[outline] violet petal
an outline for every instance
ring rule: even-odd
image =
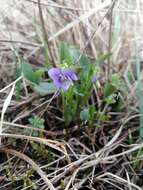
[[[71,85],[73,85],[72,81],[68,80],[66,81],[61,84],[61,88],[65,91],[67,91]]]
[[[51,68],[48,72],[49,77],[54,80],[58,80],[60,75],[61,75],[61,70],[57,68]]]
[[[56,68],[51,68],[48,72],[49,76],[53,81],[54,84],[57,88],[62,89],[65,91],[67,91],[72,84],[73,86],[73,80],[77,80],[78,79],[74,71],[69,70],[67,69],[63,70]]]
[[[63,70],[62,72],[64,75],[72,80],[78,80],[77,76],[74,71],[66,69],[67,70]]]
[[[93,84],[94,83],[98,82],[96,81],[100,79],[99,78],[98,76],[94,76],[92,80]]]

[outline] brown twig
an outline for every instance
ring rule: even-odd
[[[111,54],[112,44],[112,31],[113,17],[113,11],[115,4],[117,1],[118,0],[113,0],[115,1],[111,0],[113,1],[112,4],[110,11],[110,15],[109,26],[109,34],[108,49],[108,54]],[[110,76],[112,73],[111,69],[112,67],[111,58],[112,57],[108,56],[108,69],[107,74],[108,82],[110,80]]]
[[[33,43],[24,41],[16,40],[10,40],[4,39],[0,39],[0,43],[13,43],[22,44],[35,47],[42,47],[42,45],[40,44]]]
[[[56,67],[56,65],[54,61],[54,57],[53,59],[51,49],[50,47],[47,33],[44,20],[43,14],[41,6],[41,0],[38,0],[38,4],[39,14],[41,25],[43,33],[45,48],[47,48],[49,51],[49,53],[52,60],[51,60],[54,67]]]
[[[45,7],[45,6],[50,7],[61,9],[63,9],[71,11],[90,11],[90,9],[86,9],[73,7],[69,7],[57,4],[53,3],[55,4],[51,3],[47,3],[49,2],[43,3],[44,2],[40,3],[41,5]],[[37,2],[33,0],[24,0],[29,2],[31,3],[36,4],[37,4]]]
[[[107,15],[111,12],[111,9],[114,4],[114,1],[109,8],[107,10],[104,15],[101,19],[99,23],[98,22],[98,27],[93,33],[90,38],[89,40],[88,38],[88,40],[82,50],[82,51],[79,56],[77,62],[79,62],[79,61],[84,53],[85,53],[85,49],[86,50],[88,46],[95,37],[96,36],[98,31],[102,24]]]

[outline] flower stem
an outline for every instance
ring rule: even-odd
[[[63,114],[63,118],[65,122],[66,127],[68,123],[67,119],[67,115],[66,111],[67,113],[66,105],[65,94],[66,93],[62,92],[62,104]]]

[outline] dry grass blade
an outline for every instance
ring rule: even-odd
[[[79,169],[75,170],[75,171],[71,177],[71,178],[68,183],[66,187],[65,186],[65,190],[69,190],[70,187],[75,178],[77,174]]]
[[[58,137],[57,136],[65,135],[65,131],[64,130],[62,131],[63,130],[59,131],[49,131],[42,129],[36,128],[26,125],[21,125],[16,123],[12,123],[4,121],[3,122],[3,129],[4,127],[8,128],[6,127],[13,128],[19,128],[24,130],[25,129],[29,129],[35,131],[43,132],[44,133],[48,136],[54,137],[54,136]]]
[[[45,6],[50,7],[52,7],[60,9],[64,9],[72,11],[89,11],[89,9],[78,8],[63,6],[56,3],[50,3],[46,2],[46,3],[41,2],[40,4],[45,7]],[[37,4],[39,3],[33,0],[24,0],[35,4]]]
[[[33,174],[32,181],[39,190],[58,189],[63,189],[68,190],[90,188],[102,190],[105,189],[134,189],[141,190],[143,186],[142,177],[142,156],[143,144],[138,137],[138,131],[139,119],[142,115],[138,108],[138,98],[135,97],[137,86],[137,71],[140,68],[141,74],[143,69],[143,44],[142,40],[143,26],[142,16],[143,12],[143,0],[137,0],[133,1],[129,0],[75,0],[71,1],[67,0],[7,0],[1,1],[0,14],[0,79],[0,91],[1,95],[0,104],[2,110],[0,128],[0,137],[5,145],[10,144],[11,149],[5,148],[6,146],[0,146],[0,175],[7,175],[5,168],[6,166],[17,180],[16,189],[31,189],[30,184],[23,186],[23,179],[22,177],[29,174],[31,167],[36,170],[39,176]],[[93,64],[98,62],[98,57],[109,53],[113,54],[100,64],[99,68],[101,77],[101,85],[95,84],[96,91],[86,105],[80,107],[83,109],[93,104],[96,109],[94,127],[90,128],[87,122],[71,122],[67,129],[65,129],[62,108],[62,101],[58,96],[50,94],[46,96],[33,98],[36,93],[28,81],[22,83],[18,83],[20,87],[16,88],[15,95],[11,101],[16,83],[24,77],[21,76],[15,81],[15,75],[22,61],[30,63],[35,73],[44,73],[40,80],[46,82],[50,82],[46,71],[52,66],[61,67],[60,63],[59,46],[61,42],[67,43],[74,52],[76,48],[81,56],[85,53],[89,58]],[[119,108],[120,106],[111,103],[104,102],[104,90],[108,78],[110,83],[112,74],[118,74],[123,82],[119,97],[123,105],[123,110]],[[0,189],[4,188],[9,189],[13,188],[13,182],[9,176],[7,181],[0,185]],[[43,125],[35,125],[29,121],[36,116],[43,121]],[[140,62],[138,69],[135,60],[135,54],[136,52],[137,58],[141,52]],[[74,64],[77,74],[79,77],[80,71],[79,65]],[[104,103],[106,104],[107,110],[106,114],[102,112],[102,107]],[[72,113],[73,108],[69,106],[69,113]],[[10,155],[15,155],[12,161]],[[135,45],[139,45],[135,52]],[[10,91],[8,96],[2,97]],[[19,94],[19,99],[17,99],[17,91]],[[96,122],[101,117],[101,122]],[[4,2],[6,8],[2,7]]]
[[[1,88],[0,93],[4,92],[6,90],[10,87],[15,85],[15,84],[24,77],[21,76],[13,82],[8,85],[2,89]]]
[[[129,185],[134,188],[138,190],[142,190],[142,189],[133,183],[130,182],[118,176],[108,172],[106,173],[105,173],[97,177],[98,180],[104,180],[104,177],[108,176],[112,178],[115,178],[117,183],[117,181],[120,183],[122,183],[126,185]]]
[[[37,47],[42,47],[44,46],[40,44],[32,43],[28,42],[19,40],[10,40],[4,39],[0,39],[0,43],[8,43],[19,44],[23,44],[28,46]]]
[[[70,23],[66,25],[66,26],[56,33],[50,37],[48,41],[52,41],[53,40],[62,34],[69,30],[77,25],[81,22],[83,22],[90,17],[95,14],[99,11],[107,7],[111,4],[111,0],[106,0],[105,2],[101,3],[102,4],[97,7],[91,10],[90,12],[83,15],[79,17]]]
[[[64,153],[62,154],[67,154],[63,151],[65,150],[64,145],[64,144],[57,141],[45,139],[36,137],[28,136],[24,135],[12,134],[1,133],[3,134],[0,134],[0,137],[6,137],[10,138],[19,139],[28,140],[36,142],[41,143],[50,147],[58,151]]]
[[[14,92],[15,87],[15,83],[12,87],[12,88],[9,94],[5,100],[2,110],[1,116],[0,127],[0,136],[2,133],[2,127],[3,125],[4,115],[10,103]],[[1,145],[1,137],[0,139],[0,147]]]
[[[15,150],[4,148],[0,148],[0,152],[4,152],[9,154],[13,154],[11,155],[16,156],[25,161],[32,166],[32,167],[41,177],[47,186],[50,190],[55,190],[54,186],[53,185],[50,181],[46,176],[39,166],[31,159],[27,156],[19,152],[18,152]]]

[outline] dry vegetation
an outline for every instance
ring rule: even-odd
[[[142,43],[143,25],[142,15],[143,15],[143,0],[103,0],[25,0],[10,0],[6,3],[2,4],[0,12],[0,99],[1,114],[0,135],[1,140],[0,151],[0,190],[24,190],[28,189],[53,190],[63,189],[68,190],[84,189],[99,190],[119,189],[128,190],[143,190],[143,184],[142,180],[143,174],[142,166],[143,166],[142,158],[143,142],[139,138],[138,130],[143,124],[141,114],[143,114],[143,110],[138,108],[138,99],[140,104],[143,102],[140,97],[136,99],[138,83],[141,79],[143,55]],[[80,129],[77,125],[70,126],[67,132],[62,125],[62,122],[55,113],[58,112],[54,100],[55,96],[38,97],[33,91],[31,92],[25,80],[22,76],[16,80],[16,71],[20,64],[21,57],[35,68],[39,68],[45,65],[45,42],[48,40],[49,56],[54,65],[58,65],[59,61],[58,47],[61,42],[65,42],[80,49],[81,53],[86,53],[93,61],[97,59],[100,54],[108,53],[112,52],[112,57],[108,60],[105,69],[105,81],[111,72],[119,73],[123,79],[127,87],[126,96],[124,100],[124,106],[126,109],[121,113],[111,112],[111,121],[106,123],[100,128],[94,130],[94,136],[93,131],[86,126]],[[36,129],[29,125],[28,119],[33,113],[45,119],[45,129]],[[23,89],[20,100],[15,100],[15,91],[16,82],[22,79]],[[27,133],[27,130],[42,132],[45,137],[36,137]],[[128,75],[129,71],[132,78],[132,82],[130,82]],[[142,93],[138,94],[141,97]]]

